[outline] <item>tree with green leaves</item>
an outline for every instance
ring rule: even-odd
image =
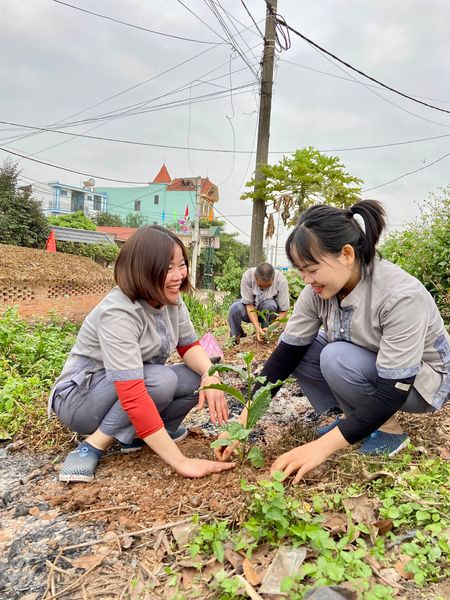
[[[291,225],[295,223],[301,213],[313,204],[324,203],[341,208],[350,206],[358,200],[361,189],[362,180],[347,173],[338,156],[328,156],[311,147],[299,149],[290,157],[284,156],[279,163],[272,165],[263,165],[261,169],[265,177],[262,181],[254,179],[246,183],[246,187],[255,188],[255,190],[244,193],[241,199],[251,199],[263,197],[266,203],[272,203],[275,214],[279,212],[285,225]],[[274,230],[273,216],[271,212],[265,237],[272,237]]]
[[[62,215],[54,216],[50,216],[48,219],[51,225],[70,228],[86,230],[96,230],[96,226],[94,222],[90,219],[81,211],[78,211],[73,213]]]
[[[126,227],[133,228],[137,228],[145,224],[147,220],[145,216],[144,215],[137,212],[131,212],[126,215],[126,216],[122,224]]]
[[[29,187],[18,188],[18,180],[20,173],[17,164],[7,159],[0,168],[0,243],[27,247],[42,248],[49,234],[49,228],[47,220],[42,210],[40,202],[32,198]]]
[[[92,219],[94,223],[98,226],[119,227],[123,227],[124,225],[122,218],[118,215],[106,212],[98,212]]]

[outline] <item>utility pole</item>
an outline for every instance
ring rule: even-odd
[[[201,206],[201,176],[196,178],[192,178],[196,180],[196,202],[194,226],[193,236],[192,240],[193,244],[192,255],[192,261],[190,273],[191,284],[194,288],[196,284],[196,278],[198,258],[200,251],[200,228]]]
[[[276,233],[275,252],[275,257],[273,262],[272,263],[274,267],[277,267],[278,251],[279,232],[280,226],[280,212],[278,212],[277,220]]]
[[[257,182],[265,179],[259,167],[268,162],[268,154],[270,131],[270,126],[275,48],[275,14],[277,10],[277,0],[266,0],[267,7],[266,12],[265,33],[261,83],[260,92],[260,102],[256,156],[255,177]],[[260,197],[255,197],[253,201],[251,234],[249,266],[254,266],[262,262],[263,252],[265,208],[265,199]],[[257,194],[257,183],[254,190]]]

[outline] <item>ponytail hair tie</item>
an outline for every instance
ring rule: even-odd
[[[366,228],[364,219],[361,214],[357,213],[354,213],[353,215],[353,219],[355,220],[359,228],[360,228],[364,235],[366,234]]]

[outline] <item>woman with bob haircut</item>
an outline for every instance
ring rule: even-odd
[[[221,381],[218,375],[208,376],[211,361],[199,342],[180,292],[191,291],[186,250],[175,234],[160,226],[146,226],[138,229],[122,248],[115,264],[114,276],[117,284],[89,314],[82,325],[74,345],[50,395],[49,407],[70,430],[89,436],[66,457],[58,479],[67,482],[92,482],[99,459],[113,441],[118,440],[122,445],[122,451],[132,451],[146,444],[152,449],[179,474],[188,477],[200,477],[229,468],[235,465],[186,457],[175,444],[188,434],[181,424],[188,412],[196,405],[201,409],[207,401],[212,422],[221,424],[228,419],[227,405],[223,392],[210,389],[197,392],[197,388]],[[185,363],[165,366],[167,358],[176,349]]]
[[[300,273],[306,285],[299,297],[278,345],[266,363],[262,372],[271,382],[294,375],[316,412],[323,414],[337,410],[341,414],[331,423],[316,430],[316,439],[281,455],[272,465],[272,472],[280,470],[286,477],[296,472],[294,483],[298,482],[307,472],[321,464],[334,452],[361,441],[360,453],[394,455],[407,445],[408,439],[393,415],[399,410],[414,413],[431,413],[442,407],[450,398],[450,339],[433,298],[420,282],[402,269],[377,255],[376,245],[385,226],[385,213],[381,204],[373,199],[358,202],[349,209],[341,209],[326,205],[315,205],[304,212],[286,242],[287,257]],[[234,451],[229,447],[221,451],[217,448],[215,456],[224,461]]]

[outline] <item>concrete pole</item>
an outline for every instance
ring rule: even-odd
[[[192,262],[190,271],[190,275],[191,285],[195,288],[196,282],[196,278],[198,258],[200,251],[200,228],[201,206],[201,177],[196,177],[196,202],[194,226],[193,237]]]
[[[271,13],[277,13],[277,0],[266,0],[267,4],[262,72],[260,91],[260,102],[256,156],[255,177],[257,182],[265,179],[260,169],[260,165],[268,164],[268,157],[273,79],[275,48],[275,18]],[[262,197],[255,197],[253,201],[251,234],[249,266],[254,266],[262,262],[264,235],[265,201]],[[257,184],[254,191],[257,192]]]

